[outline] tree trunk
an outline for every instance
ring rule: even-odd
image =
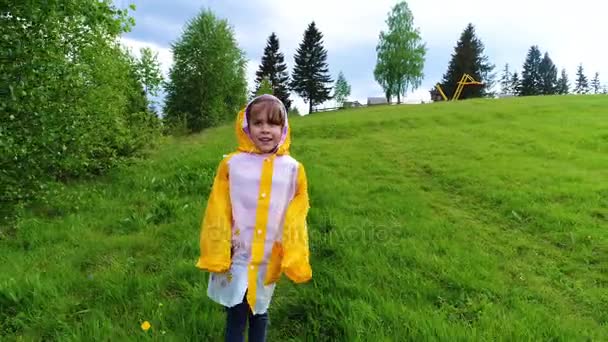
[[[397,97],[398,101],[397,104],[401,104],[401,96],[400,98],[401,94],[399,93],[398,92]]]
[[[313,106],[313,101],[311,100],[309,100],[309,114],[313,113],[312,112]]]

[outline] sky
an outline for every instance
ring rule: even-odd
[[[383,91],[374,79],[373,72],[376,61],[376,47],[380,32],[387,29],[385,21],[390,10],[399,1],[379,0],[353,0],[349,1],[323,0],[289,1],[268,0],[114,0],[116,5],[124,8],[133,2],[137,10],[131,13],[137,25],[121,37],[121,41],[136,52],[142,47],[149,47],[157,52],[163,73],[167,74],[172,63],[171,43],[177,40],[188,21],[204,9],[212,10],[219,18],[226,19],[233,28],[239,46],[247,56],[247,79],[251,89],[269,35],[273,32],[277,34],[289,71],[293,69],[293,56],[309,23],[314,21],[324,37],[324,45],[328,53],[329,70],[334,81],[341,70],[351,86],[351,99],[366,103],[368,97],[383,96]],[[558,69],[565,69],[573,87],[577,65],[582,64],[589,80],[598,72],[602,83],[608,85],[608,45],[605,38],[608,27],[602,23],[608,10],[608,2],[603,0],[590,0],[566,1],[559,4],[554,0],[433,0],[408,0],[408,4],[427,50],[425,59],[424,78],[419,88],[406,94],[405,102],[416,103],[430,100],[429,90],[439,81],[445,72],[457,41],[468,23],[472,23],[485,48],[485,53],[496,67],[497,80],[507,62],[512,70],[520,73],[528,50],[533,45],[538,45],[542,53],[548,52]],[[292,99],[302,114],[307,113],[308,107],[302,99],[292,94]],[[328,101],[319,107],[334,107],[333,101]]]

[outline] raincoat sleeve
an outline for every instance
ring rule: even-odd
[[[229,270],[231,261],[232,210],[230,198],[228,175],[228,162],[229,158],[224,158],[220,163],[215,176],[213,185],[209,196],[201,227],[200,240],[200,255],[196,267],[216,273],[221,273]]]
[[[312,279],[312,272],[309,260],[309,251],[308,234],[306,220],[309,208],[309,199],[307,185],[307,178],[303,165],[299,164],[298,169],[297,184],[294,197],[290,203],[286,212],[283,236],[283,245],[284,253],[281,264],[281,270],[288,278],[297,283],[302,283]]]

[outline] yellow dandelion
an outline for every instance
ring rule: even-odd
[[[147,321],[144,321],[141,325],[141,329],[145,331],[147,331],[151,328],[151,324]]]

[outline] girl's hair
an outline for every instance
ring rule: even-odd
[[[280,100],[270,97],[261,97],[256,99],[250,104],[247,117],[248,125],[254,113],[257,114],[263,111],[268,112],[268,121],[272,124],[283,126],[285,125],[285,115],[286,115],[284,107],[279,101]]]

